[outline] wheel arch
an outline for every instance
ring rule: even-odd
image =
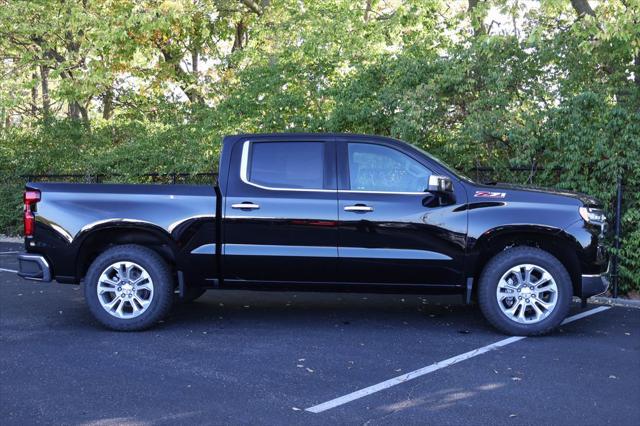
[[[157,253],[170,265],[176,265],[178,249],[176,244],[167,231],[160,227],[151,223],[137,222],[112,221],[112,222],[103,223],[86,231],[75,241],[76,246],[76,276],[79,281],[84,278],[89,267],[98,255],[110,247],[127,244],[136,244],[151,249]]]
[[[474,282],[477,283],[484,268],[489,260],[502,251],[515,246],[523,246],[536,247],[549,253],[558,259],[567,270],[571,279],[574,294],[579,294],[581,282],[581,268],[576,249],[576,242],[570,235],[561,230],[548,228],[527,226],[513,226],[485,232],[477,241],[473,249],[476,254],[476,259],[474,266],[470,272]]]

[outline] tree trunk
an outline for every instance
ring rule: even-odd
[[[475,10],[478,5],[482,0],[468,0],[468,11],[471,16],[471,22],[473,30],[474,36],[478,36],[483,35],[487,32],[484,26],[484,16],[479,16]]]
[[[261,7],[258,3],[253,0],[241,0],[241,1],[250,11],[255,13],[260,16],[261,14],[262,16],[263,11]]]
[[[365,22],[368,22],[372,8],[372,1],[370,0],[366,0],[365,5],[364,17],[363,17]]]
[[[81,116],[84,123],[88,125],[89,123],[88,108],[77,103],[77,106]]]
[[[245,28],[243,20],[240,20],[237,24],[236,22],[235,30],[235,34],[234,41],[232,49],[232,53],[243,48],[243,42],[244,38]]]
[[[185,94],[192,103],[203,103],[203,98],[197,88],[189,83],[193,80],[193,76],[181,68],[180,63],[183,57],[174,57],[173,52],[165,48],[166,49],[160,49],[166,63],[172,64],[176,78],[176,82],[178,83]]]
[[[640,53],[635,56],[634,61],[635,67],[634,78],[635,84],[636,84],[639,91],[640,91]]]
[[[89,123],[89,112],[86,107],[82,106],[79,101],[70,101],[69,104],[69,110],[68,115],[70,119],[74,120],[78,120],[82,119],[85,123]]]
[[[68,117],[72,120],[79,120],[80,118],[80,107],[77,101],[70,101],[68,105]]]
[[[31,89],[31,112],[34,117],[37,113],[38,90],[37,84],[33,84],[32,88]],[[38,79],[38,75],[35,73],[33,73],[32,76],[34,83]]]
[[[191,51],[192,59],[192,72],[196,77],[198,76],[199,60],[199,53],[197,48],[193,48],[195,49]]]
[[[42,100],[43,114],[45,118],[50,117],[50,106],[49,87],[49,83],[48,79],[49,73],[49,69],[44,65],[40,65],[41,88],[42,94]]]
[[[591,7],[588,1],[589,0],[571,0],[571,3],[576,12],[580,17],[585,15],[589,15],[594,17],[596,16],[594,11]]]
[[[113,97],[114,95],[112,86],[105,91],[103,98],[103,119],[108,120],[111,118],[113,110]]]

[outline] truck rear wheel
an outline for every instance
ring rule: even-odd
[[[121,331],[143,330],[153,325],[166,316],[172,306],[174,285],[171,272],[166,262],[154,251],[138,245],[123,245],[110,248],[97,257],[91,265],[85,278],[84,287],[85,299],[90,311],[98,321],[108,328]]]
[[[508,249],[498,254],[489,261],[482,272],[478,286],[478,299],[481,310],[488,321],[499,330],[507,334],[525,336],[545,334],[556,328],[567,315],[572,297],[572,286],[569,274],[560,261],[546,251],[532,247],[519,246]]]

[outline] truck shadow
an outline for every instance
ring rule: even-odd
[[[224,327],[268,327],[307,328],[317,326],[327,326],[343,328],[362,325],[388,328],[398,326],[405,328],[432,326],[444,326],[455,329],[462,334],[473,331],[494,332],[485,322],[477,306],[463,304],[460,296],[430,296],[383,294],[313,293],[256,292],[224,290],[226,291],[210,291],[196,301],[186,304],[175,304],[163,327],[205,326]]]

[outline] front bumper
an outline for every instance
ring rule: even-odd
[[[606,272],[599,274],[583,274],[581,277],[581,296],[584,300],[589,297],[601,294],[607,291],[609,286],[609,282],[610,262],[609,263]]]
[[[32,254],[18,254],[19,268],[18,275],[23,278],[29,280],[48,282],[52,281],[51,270],[47,261],[43,256]]]

